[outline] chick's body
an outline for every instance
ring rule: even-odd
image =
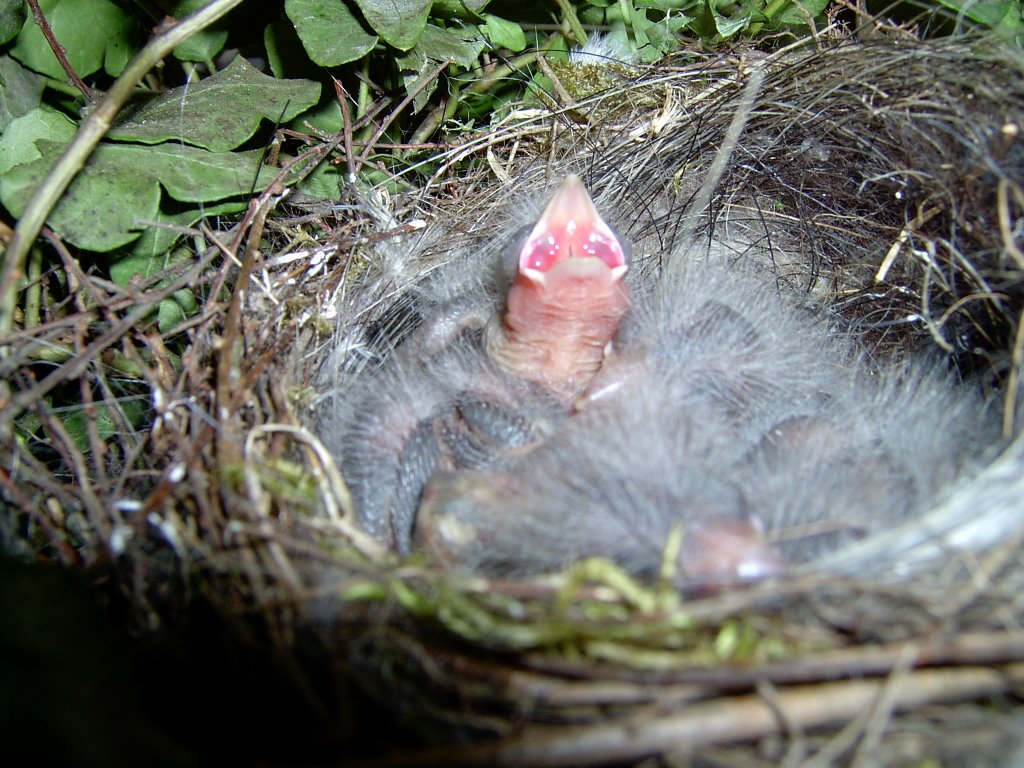
[[[480,469],[488,465],[501,451],[512,450],[542,440],[564,416],[564,407],[556,398],[531,382],[508,374],[492,363],[481,347],[479,334],[467,333],[436,355],[423,355],[413,339],[382,369],[351,384],[357,394],[339,415],[343,428],[340,447],[341,469],[353,495],[359,523],[373,536],[401,553],[408,553],[411,533],[423,486],[435,472],[460,468]]]
[[[869,365],[853,343],[829,325],[819,313],[801,306],[799,296],[768,282],[765,276],[721,261],[716,264],[682,263],[653,278],[620,328],[615,348],[572,413],[530,451],[498,457],[485,472],[441,472],[428,483],[416,524],[415,543],[450,565],[499,576],[555,571],[585,556],[604,555],[637,575],[658,573],[673,529],[680,528],[683,542],[671,569],[681,580],[742,579],[777,573],[785,564],[807,562],[921,511],[951,481],[979,459],[977,448],[995,438],[981,399],[923,360],[915,371],[902,366]]]
[[[814,558],[918,512],[973,463],[975,449],[993,438],[981,398],[958,389],[930,363],[908,368],[873,362],[824,315],[752,258],[739,267],[728,254],[752,249],[691,244],[667,255],[652,251],[627,290],[621,279],[626,262],[569,264],[566,275],[596,273],[593,292],[575,288],[535,302],[531,292],[564,286],[557,268],[548,274],[531,275],[534,252],[524,245],[508,282],[466,278],[473,273],[492,274],[494,268],[468,257],[442,267],[420,288],[422,324],[387,353],[382,364],[347,381],[345,402],[326,436],[353,491],[359,521],[370,533],[401,553],[420,548],[448,566],[495,575],[524,575],[556,570],[583,557],[604,555],[636,574],[654,574],[667,567],[682,580],[761,577]],[[683,540],[674,562],[663,563],[674,530]]]
[[[592,379],[629,304],[629,290],[623,281],[629,259],[593,206],[579,179],[571,175],[557,190],[548,205],[519,237],[513,237],[491,262],[468,255],[445,264],[395,304],[395,318],[385,313],[378,320],[375,344],[382,350],[379,364],[364,366],[335,388],[327,416],[321,421],[321,435],[339,461],[353,496],[359,521],[370,534],[399,552],[408,553],[412,528],[423,487],[434,472],[484,468],[503,453],[523,450],[549,433]],[[420,322],[409,332],[409,313],[420,314]]]

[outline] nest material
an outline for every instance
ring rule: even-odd
[[[446,725],[443,739],[475,739],[471,746],[407,754],[395,763],[557,765],[635,762],[654,755],[663,764],[900,764],[932,757],[947,764],[999,763],[1021,736],[1016,704],[1024,661],[1019,540],[1024,530],[1019,384],[1024,275],[1024,61],[1019,52],[974,39],[940,43],[854,44],[773,55],[680,56],[581,102],[520,114],[431,158],[437,173],[416,195],[365,195],[321,223],[333,235],[301,252],[291,246],[270,257],[257,249],[266,230],[289,234],[287,219],[263,221],[271,199],[221,240],[242,266],[214,249],[186,267],[122,292],[64,262],[77,287],[70,306],[43,307],[45,320],[11,337],[3,374],[14,390],[5,413],[5,541],[12,550],[115,573],[142,625],[174,621],[200,593],[237,626],[262,625],[281,649],[311,634],[326,646],[344,679],[355,679],[411,720]],[[639,584],[605,561],[586,561],[555,578],[495,583],[436,571],[419,561],[398,562],[353,526],[343,479],[304,422],[337,326],[355,340],[422,274],[453,251],[501,233],[514,191],[547,184],[569,170],[581,172],[601,206],[614,200],[627,237],[661,247],[712,232],[772,253],[778,275],[839,315],[880,355],[937,344],[965,371],[983,371],[1003,400],[1009,450],[917,524],[837,558],[839,574],[816,573],[736,592],[686,600],[665,584]],[[207,292],[206,309],[176,330],[189,336],[183,356],[144,317],[161,301],[185,285]],[[47,406],[55,392],[84,403],[87,429],[75,434]],[[417,264],[388,256],[413,250],[406,237],[419,219],[441,223],[416,244]],[[152,407],[149,428],[138,430],[128,405],[143,397]],[[925,566],[910,579],[897,565],[919,554]]]

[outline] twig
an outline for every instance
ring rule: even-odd
[[[338,102],[341,110],[343,122],[343,129],[342,134],[347,171],[347,180],[349,184],[354,184],[356,180],[356,170],[353,145],[353,128],[348,94],[341,82],[337,79],[333,79],[334,86]]]
[[[901,692],[911,677],[916,654],[916,650],[912,644],[904,647],[899,660],[880,691],[878,698],[867,719],[860,745],[857,750],[851,768],[868,768],[873,764],[886,727],[893,715]]]
[[[568,25],[577,44],[584,45],[587,41],[587,35],[576,14],[575,10],[569,0],[555,0],[564,18],[564,22]]]
[[[8,407],[0,411],[0,435],[7,431],[12,420],[31,404],[36,402],[63,381],[72,379],[79,375],[90,362],[106,349],[119,341],[126,332],[138,324],[151,313],[154,304],[170,296],[176,291],[195,283],[208,263],[208,259],[204,258],[193,267],[155,293],[153,301],[139,305],[94,341],[59,368],[53,371],[30,389],[20,392],[11,399]]]
[[[462,94],[477,94],[485,92],[501,80],[520,68],[528,65],[538,58],[540,51],[545,50],[556,40],[558,36],[551,36],[540,49],[523,54],[474,78],[473,82],[462,90]],[[443,122],[447,104],[442,103],[428,114],[410,139],[410,144],[415,145],[425,143],[428,137],[432,135]]]
[[[665,753],[675,749],[750,740],[784,732],[774,710],[758,695],[746,695],[687,705],[679,711],[653,718],[649,713],[619,722],[600,721],[594,725],[556,729],[525,729],[515,737],[458,749],[447,748],[415,753],[373,763],[377,766],[460,766],[464,765],[553,766],[619,764]],[[891,706],[895,710],[905,710],[928,703],[963,701],[997,694],[1010,689],[1024,672],[1024,665],[1017,664],[1001,670],[979,667],[920,671],[908,674],[892,692]],[[879,680],[853,680],[797,687],[778,691],[776,705],[786,711],[788,722],[797,723],[805,730],[848,720],[876,703],[888,682]]]
[[[67,58],[65,50],[56,38],[38,3],[38,0],[27,0],[35,20],[55,56],[71,82],[83,95],[91,103],[95,101],[95,95],[74,70]]]
[[[368,142],[355,167],[356,173],[366,163],[369,156],[374,150],[377,141],[404,110],[428,84],[437,78],[451,64],[451,59],[445,59],[431,71],[425,74],[419,78],[403,100],[388,115],[377,128]],[[414,136],[411,143],[417,143],[422,140]]]
[[[557,96],[561,103],[556,105],[563,108],[572,106],[576,100],[567,90],[544,56],[537,56],[537,63],[542,73],[548,77]]]
[[[941,211],[937,206],[925,211],[919,211],[913,220],[903,227],[885,255],[874,277],[874,283],[877,284],[885,280],[889,270],[902,249],[909,239],[913,232],[920,229]]]
[[[1015,424],[1018,404],[1017,400],[1021,371],[1024,366],[1024,309],[1017,320],[1017,324],[1012,351],[1012,359],[1004,399],[1002,429],[1003,436],[1008,439],[1013,436],[1015,429]]]

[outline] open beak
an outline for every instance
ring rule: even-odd
[[[572,262],[572,268],[587,271],[603,267],[611,271],[612,282],[620,279],[628,269],[628,259],[618,239],[598,213],[582,181],[576,175],[569,175],[546,207],[526,241],[519,255],[518,267],[520,275],[535,283],[543,284],[547,274],[557,266]]]

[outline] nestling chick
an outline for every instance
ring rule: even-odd
[[[480,280],[450,294],[445,270],[441,270],[420,291],[431,298],[421,327],[396,343],[378,369],[365,369],[345,384],[344,406],[324,421],[323,440],[336,455],[352,492],[359,521],[368,532],[403,554],[408,552],[412,525],[422,488],[434,471],[484,467],[499,455],[531,445],[551,432],[596,373],[631,299],[625,280],[629,255],[595,209],[579,178],[568,176],[536,222],[510,243],[502,265],[473,264],[477,271],[504,269],[508,286],[504,295]]]
[[[601,219],[579,177],[568,175],[519,251],[503,317],[490,323],[485,343],[489,355],[505,369],[531,381],[537,381],[551,391],[570,398],[579,394],[598,370],[619,323],[631,303],[629,290],[623,279],[629,265],[627,253],[607,224]]]
[[[635,298],[624,281],[630,252],[599,216],[577,177],[569,177],[507,260],[507,296],[476,287],[435,303],[420,329],[397,344],[379,369],[365,371],[349,383],[337,431],[327,433],[353,493],[359,521],[368,532],[402,554],[421,548],[448,566],[489,574],[518,575],[555,571],[582,557],[605,556],[640,576],[659,573],[671,532],[681,528],[683,544],[671,569],[682,582],[758,578],[816,557],[918,511],[972,462],[972,448],[992,440],[979,398],[954,396],[951,382],[930,369],[914,374],[868,365],[854,343],[836,331],[821,311],[804,307],[798,294],[773,282],[771,271],[730,265],[726,246],[680,251],[662,269],[634,279]],[[444,267],[433,280],[445,283]]]
[[[686,584],[756,579],[782,571],[784,564],[808,561],[922,510],[948,482],[975,461],[974,449],[993,438],[980,399],[955,390],[947,377],[930,368],[911,374],[896,368],[874,371],[819,314],[800,307],[796,296],[776,288],[755,273],[723,265],[684,263],[679,269],[662,274],[622,323],[615,348],[577,407],[550,438],[525,454],[501,456],[486,472],[440,473],[429,482],[416,521],[414,543],[448,565],[493,575],[521,575],[553,571],[585,556],[604,555],[639,576],[658,573],[672,529],[681,527],[683,543],[672,570]]]
[[[806,316],[751,274],[693,263],[680,272],[661,275],[653,289],[642,294],[620,328],[615,348],[570,416],[544,444],[523,455],[502,457],[485,473],[460,472],[437,475],[428,485],[416,523],[415,542],[448,564],[496,575],[551,572],[585,556],[604,555],[639,576],[658,573],[672,529],[682,528],[682,547],[672,569],[682,581],[756,578],[780,571],[783,562],[765,535],[756,493],[746,490],[743,464],[780,415],[816,413],[842,380],[848,350],[831,338],[822,322]]]
[[[485,472],[462,471],[436,474],[426,488],[416,522],[414,546],[426,550],[447,566],[495,576],[518,576],[556,571],[588,555],[607,557],[635,575],[652,577],[660,572],[666,547],[675,528],[681,528],[682,546],[670,569],[677,579],[700,582],[756,578],[778,572],[783,563],[767,541],[747,500],[727,472],[743,455],[733,425],[704,421],[698,409],[680,409],[672,379],[653,369],[630,395],[595,404],[565,420],[550,438],[527,453],[504,456]]]

